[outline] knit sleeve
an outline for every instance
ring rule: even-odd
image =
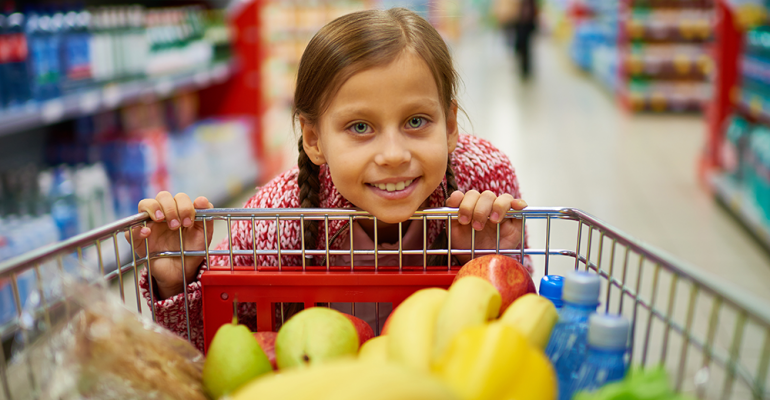
[[[203,268],[201,268],[195,280],[187,284],[187,292],[188,312],[185,311],[185,298],[183,292],[163,300],[159,300],[157,291],[150,292],[150,280],[147,267],[140,272],[139,283],[142,294],[151,310],[155,312],[155,321],[161,326],[188,340],[202,352],[204,346],[203,333],[202,308],[202,295],[200,281]],[[190,332],[189,338],[187,331],[187,318],[189,314]],[[154,305],[151,300],[155,300]]]
[[[463,193],[473,189],[482,192],[489,190],[499,196],[506,193],[510,194],[515,198],[522,198],[515,170],[509,158],[502,152],[485,139],[470,135],[461,134],[458,140],[458,145],[452,155],[452,164],[458,187]],[[524,260],[523,264],[532,272],[533,268],[531,259],[528,255]],[[525,229],[525,248],[528,247],[528,235]]]

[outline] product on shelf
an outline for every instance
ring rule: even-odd
[[[635,111],[652,111],[656,112],[673,111],[698,111],[702,109],[703,105],[710,97],[710,90],[711,86],[707,83],[694,81],[659,81],[640,79],[632,79],[624,96],[628,99],[630,108]]]
[[[676,112],[700,112],[711,95],[711,81],[713,77],[713,67],[711,43],[714,37],[714,5],[712,1],[626,0],[622,14],[623,25],[621,39],[622,74],[620,95],[626,105],[633,111]]]
[[[620,102],[633,111],[676,112],[700,111],[711,94],[710,86],[714,75],[714,62],[712,58],[712,44],[716,19],[715,4],[713,0],[626,0],[614,1],[592,0],[549,0],[546,5],[546,11],[560,10],[564,15],[573,34],[568,53],[577,66],[590,73],[620,98]]]
[[[748,194],[758,206],[759,211],[765,225],[770,225],[770,128],[763,126],[758,126],[752,132],[748,140],[747,158],[746,162],[748,166],[745,178],[745,186]]]
[[[98,6],[86,9],[64,9],[54,12],[30,8],[29,11],[0,14],[0,108],[39,107],[73,93],[97,89],[110,89],[113,83],[142,80],[198,70],[231,57],[230,44],[232,37],[221,10],[205,10],[198,6],[190,6],[163,8],[147,8],[137,5]]]
[[[22,13],[13,13],[0,19],[0,97],[2,101],[0,105],[5,108],[19,106],[30,100],[29,74],[27,67],[29,56],[27,38],[24,32],[25,18]]]
[[[625,67],[629,76],[657,79],[702,81],[709,78],[713,69],[711,59],[706,48],[700,45],[684,44],[634,44],[629,47],[625,62]]]
[[[743,177],[747,170],[746,160],[749,135],[753,128],[750,122],[743,118],[736,115],[730,119],[724,141],[721,147],[721,160],[725,173],[737,182],[743,182]]]
[[[646,8],[634,3],[635,7],[632,12],[630,17],[626,24],[626,33],[631,41],[660,42],[698,42],[707,41],[713,38],[713,12],[706,8],[688,7],[682,4],[675,8],[668,8],[654,3]]]
[[[581,4],[583,11],[580,18],[576,20],[575,32],[570,45],[570,55],[572,59],[580,68],[591,73],[612,91],[616,90],[618,71],[618,54],[617,50],[618,22],[618,2],[610,2],[595,0],[589,0]]]

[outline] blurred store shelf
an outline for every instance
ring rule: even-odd
[[[142,79],[119,83],[111,83],[37,104],[0,113],[0,136],[7,135],[26,130],[45,126],[69,119],[93,114],[97,112],[116,109],[135,102],[151,99],[162,99],[183,91],[201,89],[224,82],[233,74],[235,68],[233,62],[218,62],[206,67],[178,74],[147,79]]]
[[[711,178],[712,187],[716,198],[765,248],[766,250],[770,251],[770,225],[765,221],[759,208],[752,196],[728,177],[723,174],[714,174]]]

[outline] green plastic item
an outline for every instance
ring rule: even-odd
[[[596,391],[592,392],[580,392],[573,397],[573,400],[691,400],[692,398],[688,396],[675,393],[671,387],[668,375],[664,368],[659,366],[645,369],[639,368],[635,368],[629,372],[624,380],[607,385]]]

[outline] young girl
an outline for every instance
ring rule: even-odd
[[[398,223],[402,221],[404,249],[423,249],[423,223],[410,224],[409,218],[420,208],[459,207],[458,221],[452,223],[452,248],[470,249],[472,229],[476,230],[476,248],[495,248],[496,230],[500,222],[501,248],[515,248],[520,245],[521,221],[501,218],[509,209],[522,210],[527,204],[520,198],[514,170],[506,156],[484,139],[458,133],[456,96],[458,80],[448,48],[436,30],[426,20],[406,9],[362,11],[343,16],[323,27],[308,44],[300,62],[294,99],[294,116],[301,128],[298,165],[265,184],[244,206],[248,208],[353,208],[367,211],[378,218],[377,233],[381,248],[393,248],[398,241]],[[148,212],[153,221],[145,228],[136,228],[133,232],[137,252],[144,256],[144,238],[149,239],[149,252],[179,251],[179,229],[184,229],[185,249],[201,250],[210,243],[213,225],[207,226],[208,237],[204,237],[203,222],[194,222],[195,210],[214,207],[204,196],[191,201],[187,194],[162,192],[154,199],[141,200],[137,209]],[[180,259],[166,258],[153,261],[152,274],[157,290],[155,304],[158,322],[183,336],[187,336]],[[203,345],[199,274],[206,260],[201,257],[185,257],[185,263],[192,342],[202,349]],[[232,245],[235,250],[276,249],[275,221],[259,221],[256,225],[256,244],[252,240],[252,222],[241,221],[232,224]],[[353,223],[354,243],[358,249],[373,249],[374,221],[360,220]],[[349,228],[345,221],[329,221],[330,249],[349,249]],[[306,219],[304,228],[306,249],[324,249],[324,224]],[[280,222],[282,249],[301,249],[299,221]],[[427,234],[430,248],[446,248],[447,241],[444,221],[430,221]],[[242,303],[242,322],[254,324],[255,310]],[[278,265],[276,256],[258,256],[257,265]],[[282,256],[282,265],[303,265],[298,256]],[[254,265],[251,256],[235,256],[235,265]],[[150,301],[146,269],[140,279],[145,298]],[[209,265],[229,265],[229,257],[211,257]],[[381,257],[378,265],[398,265],[398,257]],[[355,257],[356,265],[373,265],[373,258]],[[323,257],[308,257],[308,265],[325,265]],[[404,265],[422,265],[422,256],[412,260],[405,256]],[[329,260],[332,265],[349,265],[349,257]],[[469,256],[457,256],[456,264],[468,262]],[[227,249],[227,239],[216,248]],[[430,260],[438,265],[447,261]]]

